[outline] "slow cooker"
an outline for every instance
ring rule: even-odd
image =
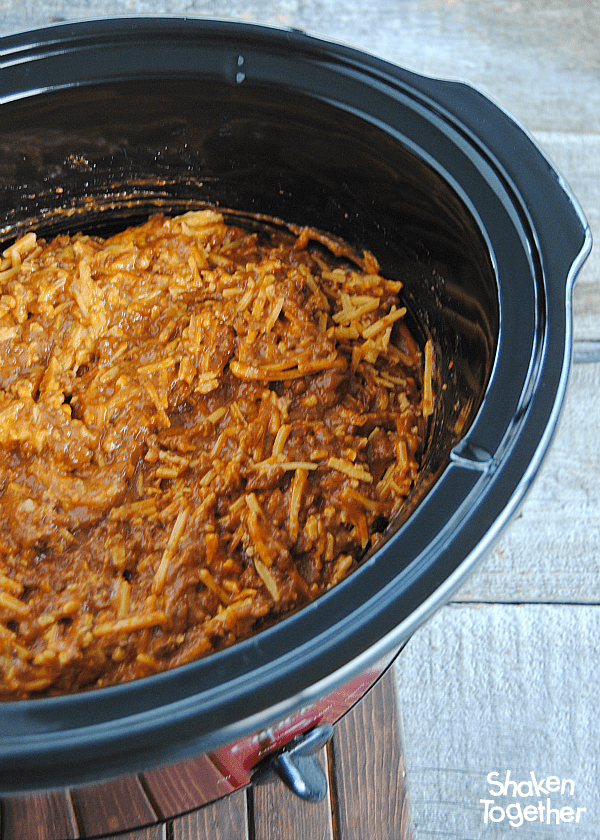
[[[254,773],[275,768],[303,797],[319,798],[321,783],[296,758],[308,755],[328,738],[330,727],[366,692],[418,626],[451,597],[510,520],[531,484],[551,440],[565,392],[571,349],[571,291],[576,276],[591,247],[590,229],[568,187],[529,137],[507,114],[474,89],[461,84],[425,78],[355,50],[297,32],[233,21],[163,18],[105,19],[60,25],[1,39],[0,77],[0,242],[3,251],[19,234],[32,229],[46,237],[68,231],[111,233],[159,211],[173,213],[210,204],[251,219],[276,218],[294,225],[311,225],[375,254],[385,275],[404,282],[403,294],[416,334],[433,338],[437,360],[436,403],[425,459],[426,470],[406,513],[392,527],[388,538],[350,577],[309,606],[247,640],[195,663],[132,683],[69,696],[4,703],[0,708],[0,792],[5,832],[32,819],[41,796],[85,806],[86,795],[117,785],[120,791],[143,789],[151,806],[95,827],[92,834],[131,828],[191,809],[250,783]]]

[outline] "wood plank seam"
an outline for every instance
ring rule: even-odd
[[[328,780],[330,792],[332,835],[332,840],[345,840],[341,836],[341,828],[339,802],[339,795],[336,774],[336,766],[335,753],[332,740],[326,745],[327,766]]]
[[[254,816],[254,798],[253,787],[251,784],[245,791],[245,795],[247,819],[247,825],[248,827],[247,832],[248,840],[256,840],[256,834]]]

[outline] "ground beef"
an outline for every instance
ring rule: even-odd
[[[383,278],[371,254],[353,258],[339,242],[310,230],[252,230],[226,222],[221,213],[208,209],[173,218],[157,217],[108,239],[66,234],[48,243],[29,233],[4,252],[0,272],[0,698],[8,700],[78,691],[135,679],[188,662],[248,636],[311,601],[344,578],[382,537],[382,529],[399,512],[418,475],[428,414],[432,411],[430,343],[423,357],[404,322],[399,283]]]

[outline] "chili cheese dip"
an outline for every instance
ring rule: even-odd
[[[172,218],[159,216],[105,240],[85,235],[59,236],[49,244],[29,232],[3,253],[0,272],[0,699],[11,700],[68,693],[129,681],[189,662],[244,638],[311,601],[343,579],[371,546],[376,544],[414,486],[432,404],[430,342],[422,354],[404,322],[399,283],[384,279],[372,254],[350,262],[337,242],[310,229],[271,233],[229,224],[219,212],[207,209]]]

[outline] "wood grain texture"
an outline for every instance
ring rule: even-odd
[[[98,16],[164,13],[175,15],[215,16],[299,28],[319,36],[350,44],[420,73],[470,82],[508,110],[532,130],[560,130],[583,133],[600,132],[600,87],[598,83],[598,43],[600,39],[600,6],[592,0],[493,0],[371,0],[316,0],[308,4],[290,0],[230,0],[224,5],[211,0],[131,0],[125,9],[119,0],[47,0],[34,4],[3,0],[0,33],[9,33],[62,20],[75,20]]]
[[[598,671],[600,667],[600,611],[596,606],[516,605],[455,605],[445,607],[413,636],[396,663],[398,689],[405,727],[405,754],[416,840],[495,840],[500,837],[515,840],[596,840],[600,835],[600,792],[598,786],[598,757],[600,753],[600,731],[597,724]],[[484,799],[492,799],[486,775],[496,771],[503,782],[508,769],[516,782],[529,779],[532,770],[538,780],[552,775],[574,781],[574,792],[567,795],[548,794],[554,805],[586,808],[578,825],[527,822],[515,829],[506,822],[484,824]],[[513,800],[525,806],[548,797],[497,796],[498,805],[505,807]]]
[[[145,773],[140,776],[145,791],[152,803],[154,810],[162,817],[166,818],[174,816],[213,801],[232,792],[233,786],[207,755],[201,755],[182,764],[160,768]]]
[[[169,840],[249,840],[247,804],[245,791],[239,791],[224,798],[212,804],[177,819],[169,824]]]
[[[70,796],[60,792],[51,792],[46,794],[31,795],[0,802],[0,837],[4,840],[51,840],[57,836],[64,840],[80,837]]]
[[[341,838],[352,840],[408,840],[412,835],[394,691],[393,675],[390,669],[359,704],[336,726],[333,743],[336,791],[336,810]]]
[[[600,133],[578,133],[555,131],[553,132],[534,132],[534,138],[564,178],[578,201],[586,217],[595,240],[600,240]],[[574,290],[573,301],[574,336],[575,340],[600,340],[600,250],[597,246],[592,251],[581,271]],[[598,84],[600,89],[600,78]]]
[[[115,837],[115,840],[170,840],[168,832],[168,827],[166,824],[162,824],[131,832],[121,833]],[[105,840],[111,840],[108,836]]]
[[[156,822],[157,815],[138,780],[133,778],[132,778],[72,789],[71,796],[78,823],[82,836],[88,837],[117,831],[124,826],[141,826]]]
[[[275,776],[264,783],[254,787],[252,791],[253,814],[254,820],[252,836],[254,840],[295,840],[306,837],[315,840],[333,840],[334,836],[331,814],[331,789],[329,788],[327,797],[319,803],[309,803],[301,800],[294,794]],[[328,772],[327,750],[323,749],[316,755],[323,769]]]
[[[459,601],[509,602],[600,603],[600,516],[598,512],[600,472],[600,448],[597,443],[600,426],[600,363],[573,365],[562,417],[550,451],[518,516],[509,526],[496,547],[464,585],[455,599]]]

